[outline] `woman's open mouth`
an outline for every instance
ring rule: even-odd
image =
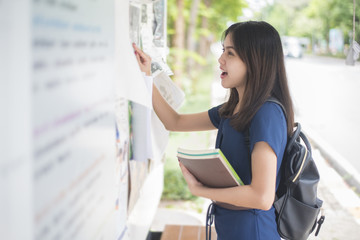
[[[225,78],[228,74],[227,72],[222,72],[220,76],[221,78]]]

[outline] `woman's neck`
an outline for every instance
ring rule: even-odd
[[[234,109],[233,114],[234,115],[240,111],[241,107],[241,103],[243,96],[244,90],[243,86],[242,88],[236,88],[236,89],[238,93],[238,97],[239,99]]]
[[[233,115],[237,114],[240,110],[240,100],[236,105],[233,112]]]

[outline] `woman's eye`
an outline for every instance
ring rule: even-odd
[[[225,53],[225,51],[227,55],[231,56],[235,56],[235,55],[231,50],[227,50],[224,48],[222,48],[222,52]]]

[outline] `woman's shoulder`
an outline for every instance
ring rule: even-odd
[[[286,118],[281,106],[276,103],[272,102],[265,102],[259,109],[254,116],[251,122],[251,126],[254,127],[260,127],[260,125],[271,126],[279,125],[280,126],[286,126]]]
[[[275,116],[282,117],[280,116],[285,117],[284,113],[280,105],[274,102],[267,101],[261,106],[257,112],[254,117],[267,117],[265,118],[272,117],[277,117]]]
[[[273,149],[278,157],[280,153],[282,148],[286,142],[287,130],[286,119],[281,107],[281,106],[276,103],[272,102],[265,102],[260,108],[255,115],[252,120],[250,126],[250,130],[251,150],[255,143],[259,141],[264,141],[268,143]]]
[[[219,109],[220,111],[220,108],[225,104],[223,103],[221,104],[220,104],[211,108],[208,110],[209,114],[214,115],[219,115],[220,117]]]
[[[208,110],[208,114],[211,121],[216,128],[218,128],[219,124],[220,124],[221,118],[219,111],[219,110],[223,104],[220,104],[220,105],[213,107],[212,108]]]

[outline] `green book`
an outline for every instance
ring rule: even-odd
[[[242,181],[233,168],[220,149],[193,150],[178,148],[177,155],[178,159],[200,182],[209,187],[222,188],[229,187],[233,187],[241,185],[244,185]]]
[[[178,148],[177,155],[178,159],[197,179],[199,181],[206,186],[214,188],[219,188],[234,187],[244,185],[242,181],[233,168],[220,149],[193,150]],[[226,203],[212,201],[222,207],[233,210],[244,210],[248,208],[246,208],[237,206]]]

